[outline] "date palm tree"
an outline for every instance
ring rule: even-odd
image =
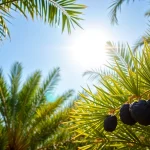
[[[0,40],[1,40],[7,36],[7,35],[10,36],[9,29],[7,25],[8,22],[11,22],[11,18],[13,18],[12,14],[15,14],[11,12],[18,12],[22,14],[25,18],[28,18],[30,16],[33,20],[36,18],[41,18],[45,23],[49,23],[52,26],[56,25],[56,26],[61,24],[62,28],[62,30],[63,32],[66,27],[69,33],[71,32],[71,28],[75,26],[76,25],[80,27],[79,21],[82,20],[79,15],[83,14],[82,13],[81,10],[85,8],[85,5],[79,4],[76,3],[76,0],[2,0],[0,3]]]
[[[41,82],[41,71],[36,71],[33,73],[22,83],[21,79],[22,73],[22,65],[17,62],[12,66],[11,71],[9,76],[10,82],[6,82],[6,80],[4,77],[2,69],[0,71],[0,150],[33,150],[52,149],[50,150],[57,149],[61,149],[67,142],[69,147],[71,143],[71,135],[66,129],[65,125],[63,125],[63,122],[68,120],[68,113],[70,110],[72,103],[64,104],[67,100],[72,100],[72,96],[73,92],[72,90],[67,91],[62,95],[57,97],[54,102],[49,102],[46,97],[47,93],[52,93],[60,78],[60,69],[56,68],[51,72],[49,74],[46,79]]]
[[[85,150],[89,149],[92,150],[98,150],[102,149],[111,150],[117,149],[132,150],[136,150],[140,149],[145,150],[150,149],[150,126],[145,126],[138,123],[134,125],[127,125],[122,122],[119,115],[121,106],[126,103],[130,104],[134,102],[138,102],[140,100],[150,100],[150,47],[146,42],[144,46],[143,51],[139,52],[133,52],[128,45],[120,44],[108,43],[109,48],[108,53],[110,57],[109,65],[107,65],[107,70],[106,70],[92,74],[89,72],[94,78],[99,76],[97,85],[94,85],[96,92],[92,92],[91,88],[84,88],[85,94],[80,94],[81,97],[75,103],[76,108],[74,108],[70,115],[71,116],[70,123],[71,125],[70,130],[72,130],[77,134],[74,138],[76,142],[84,144],[84,146],[78,148],[80,149]],[[108,132],[104,130],[104,121],[108,115],[116,115],[118,124],[116,128],[113,132]]]

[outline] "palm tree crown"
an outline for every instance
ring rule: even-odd
[[[71,114],[71,121],[72,125],[71,129],[77,134],[75,137],[77,143],[79,142],[85,145],[79,149],[85,150],[88,149],[92,150],[105,149],[112,150],[116,149],[135,150],[139,149],[145,150],[150,149],[150,126],[144,125],[137,121],[137,123],[133,125],[128,125],[123,123],[121,119],[119,114],[121,114],[120,109],[125,104],[131,104],[135,102],[142,102],[139,100],[150,100],[150,47],[146,42],[144,46],[143,51],[133,53],[133,52],[128,45],[120,44],[117,45],[112,43],[108,43],[109,48],[108,53],[110,57],[110,63],[108,66],[108,72],[106,69],[102,72],[96,73],[96,77],[94,72],[92,76],[98,78],[99,84],[95,85],[96,93],[93,93],[90,88],[84,89],[87,94],[81,94],[81,98],[76,102],[75,101],[76,107]],[[117,127],[113,132],[109,132],[105,131],[104,125],[104,121],[109,115],[117,117]],[[127,110],[131,113],[131,108]],[[112,126],[111,122],[109,125]],[[144,116],[148,113],[142,115]]]
[[[51,102],[47,101],[46,96],[47,92],[52,92],[58,82],[60,76],[59,72],[59,68],[54,69],[47,77],[42,83],[41,80],[41,71],[36,71],[30,75],[24,83],[21,82],[22,70],[22,65],[17,62],[12,66],[11,71],[9,76],[10,82],[8,85],[3,75],[1,68],[0,73],[0,150],[23,150],[46,149],[53,149],[59,145],[59,143],[63,143],[64,139],[70,135],[66,134],[66,130],[61,123],[66,120],[68,115],[69,107],[62,108],[62,104],[67,100],[71,98],[74,91],[70,90],[62,95],[57,97],[55,101]]]

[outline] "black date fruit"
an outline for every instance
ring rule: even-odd
[[[134,119],[135,120],[140,124],[143,125],[148,126],[146,125],[150,125],[150,100],[146,101],[144,100],[140,100],[137,102],[135,102],[130,105],[130,109],[131,115]]]
[[[136,122],[132,117],[129,109],[130,105],[131,104],[126,104],[122,105],[122,107],[120,109],[120,118],[123,123],[129,125],[134,125]]]
[[[116,116],[108,115],[104,121],[104,127],[105,131],[110,132],[114,131],[116,129],[117,123],[117,117]]]

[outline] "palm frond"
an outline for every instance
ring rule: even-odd
[[[110,6],[109,5],[109,9],[111,9],[109,13],[112,25],[113,24],[118,24],[118,18],[117,17],[118,11],[121,11],[121,6],[124,5],[122,4],[126,2],[127,4],[131,1],[135,2],[134,1],[136,0],[112,0],[112,2]]]
[[[43,85],[41,86],[43,90],[41,91],[44,91],[44,94],[48,93],[52,93],[54,89],[58,83],[58,82],[60,79],[60,68],[54,68],[52,72],[51,71],[45,80],[44,82],[43,80]]]
[[[150,10],[147,10],[145,13],[146,18],[147,17],[150,17]]]
[[[31,118],[28,118],[28,123],[25,125],[30,125],[32,121],[32,126],[29,131],[29,133],[34,132],[34,128],[38,125],[38,123],[44,120],[49,116],[53,115],[54,112],[59,111],[59,109],[62,110],[62,106],[66,100],[68,100],[71,96],[72,98],[73,92],[73,90],[69,90],[69,91],[65,93],[61,96],[59,96],[59,97],[55,99],[55,101],[51,103],[49,102],[41,105],[40,107],[36,108],[35,107],[34,118],[32,115]]]
[[[17,110],[16,110],[20,120],[23,122],[26,122],[26,118],[27,120],[29,116],[28,115],[33,108],[32,107],[32,102],[37,90],[39,87],[41,76],[41,72],[39,71],[37,71],[32,74],[32,75],[28,77],[27,81],[23,84],[23,88],[20,91],[18,95],[18,102],[16,106]],[[26,105],[26,107],[23,106]]]
[[[64,111],[62,112],[60,111],[56,113],[51,116],[47,116],[47,119],[42,121],[39,123],[38,124],[36,128],[35,127],[36,133],[30,136],[32,136],[32,139],[34,139],[34,143],[32,143],[30,144],[33,145],[31,144],[35,145],[35,144],[37,145],[41,145],[41,144],[40,143],[42,142],[43,143],[49,139],[54,138],[54,136],[53,136],[61,126],[63,122],[63,121],[67,120],[67,114],[68,112],[66,108],[66,112]],[[43,144],[42,143],[42,148],[43,147],[44,147],[49,143],[45,144],[47,143]],[[30,141],[32,142],[32,140]]]
[[[110,6],[109,5],[109,10],[111,7],[111,10],[109,14],[111,19],[111,23],[114,24],[116,23],[117,25],[118,21],[117,16],[118,11],[121,11],[121,8],[122,4],[126,1],[124,0],[116,0],[115,1],[114,0]]]
[[[110,62],[111,66],[115,67],[116,65],[116,61],[121,67],[122,69],[123,67],[123,70],[128,72],[127,68],[128,69],[129,68],[134,71],[135,70],[134,65],[133,66],[134,60],[131,58],[133,58],[132,53],[132,49],[130,52],[130,49],[127,44],[120,43],[116,44],[115,44],[111,42],[107,42],[107,53],[110,59]],[[136,57],[138,57],[138,53],[136,53],[134,54],[133,55]],[[126,50],[127,49],[129,50]]]
[[[7,36],[11,37],[10,36],[9,30],[6,24],[6,22],[3,16],[0,16],[0,39],[1,41],[7,37]]]
[[[14,118],[15,109],[15,105],[17,104],[18,97],[17,96],[20,89],[19,90],[21,82],[22,81],[20,81],[22,73],[22,67],[21,63],[17,62],[15,63],[14,63],[11,69],[11,72],[9,76],[10,80],[10,86],[11,84],[10,89],[11,96],[10,99],[10,103],[11,111],[12,111],[11,113]]]
[[[88,79],[93,80],[98,79],[100,76],[101,69],[91,69],[93,70],[88,70],[83,73],[83,76],[88,76]]]
[[[99,81],[101,77],[105,77],[103,76],[107,77],[105,76],[112,74],[114,76],[115,76],[115,72],[109,69],[110,68],[105,69],[107,68],[102,68],[98,69],[94,69],[88,70],[83,73],[83,76],[88,76],[88,79],[92,81],[94,80],[98,80]]]
[[[57,84],[60,79],[60,69],[58,68],[54,68],[52,72],[51,71],[44,81],[43,80],[42,84],[38,90],[36,95],[35,96],[34,100],[35,106],[40,104],[46,101],[46,94],[53,94],[54,91],[53,91],[55,88]]]
[[[145,34],[135,42],[134,47],[133,48],[135,52],[136,50],[144,45],[144,42],[150,43],[150,31],[149,26]]]
[[[11,23],[10,19],[12,19],[11,11],[19,12],[20,13],[26,18],[28,18],[29,15],[33,20],[37,18],[41,18],[45,23],[49,23],[52,26],[60,26],[61,23],[62,28],[62,32],[67,28],[68,33],[70,33],[72,28],[74,28],[74,25],[76,25],[81,28],[79,21],[82,20],[79,16],[83,13],[80,11],[87,7],[86,6],[81,4],[76,4],[76,0],[31,0],[2,0],[0,4],[0,11],[1,15],[0,16],[0,40],[3,40],[8,34],[10,37],[9,29],[6,23],[7,22]]]

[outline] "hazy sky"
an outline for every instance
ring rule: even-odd
[[[110,40],[115,42],[120,41],[128,42],[132,44],[143,34],[146,29],[148,23],[147,18],[144,18],[144,13],[149,6],[147,1],[137,1],[136,3],[128,5],[123,5],[122,9],[122,13],[118,15],[119,21],[119,26],[112,26],[108,15],[109,11],[108,7],[111,0],[80,0],[79,2],[84,4],[89,7],[84,11],[84,15],[82,16],[85,20],[80,23],[84,29],[84,31],[78,28],[73,31],[71,35],[68,35],[67,32],[61,34],[61,28],[53,28],[48,25],[40,21],[25,20],[22,16],[18,15],[11,21],[13,25],[9,25],[11,34],[11,41],[4,41],[0,46],[0,66],[2,66],[6,75],[8,74],[11,65],[16,61],[22,62],[24,68],[24,72],[23,77],[26,78],[29,74],[38,69],[42,70],[44,76],[51,70],[55,67],[59,66],[61,69],[61,80],[58,86],[56,93],[61,93],[69,89],[74,89],[77,91],[81,90],[81,86],[85,86],[86,82],[86,79],[82,77],[83,72],[89,69],[93,68],[97,68],[101,65],[97,60],[99,55],[99,61],[104,57],[99,53],[91,56],[91,60],[89,57],[93,50],[94,50],[94,46],[89,48],[93,49],[88,53],[86,51],[88,44],[84,47],[84,43],[86,45],[86,41],[83,37],[90,36],[88,40],[91,40],[91,43],[97,42],[95,45],[102,45],[103,38],[106,40]],[[105,51],[99,47],[99,52]],[[88,58],[91,63],[88,67]],[[96,62],[98,63],[92,63],[92,60]],[[75,48],[79,50],[75,51]],[[80,57],[78,61],[78,56]]]

